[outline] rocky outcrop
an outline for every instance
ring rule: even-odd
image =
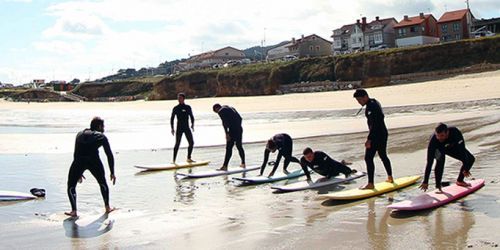
[[[72,92],[77,95],[84,97],[91,101],[95,101],[116,100],[119,96],[118,100],[130,100],[141,99],[149,94],[153,87],[153,83],[148,82],[130,81],[119,81],[121,82],[99,83],[84,83],[77,86]]]
[[[43,89],[30,89],[19,93],[12,94],[10,97],[13,101],[24,101],[45,102],[49,102],[70,101],[75,101],[60,94],[60,93],[49,90]]]

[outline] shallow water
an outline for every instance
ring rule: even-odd
[[[70,114],[64,111],[15,112],[10,110],[0,110],[1,117],[9,117],[0,123],[0,136],[11,136],[19,141],[0,141],[0,149],[16,143],[16,150],[0,154],[1,169],[0,188],[6,190],[27,191],[33,186],[47,189],[47,198],[33,201],[0,203],[0,234],[6,248],[119,248],[229,249],[239,248],[248,249],[288,249],[293,248],[306,249],[399,249],[403,248],[422,249],[488,248],[500,244],[500,177],[497,172],[500,159],[500,99],[483,101],[385,108],[390,129],[389,154],[396,177],[422,173],[425,165],[425,148],[436,121],[446,118],[463,131],[469,150],[478,158],[471,172],[475,177],[487,179],[485,187],[461,200],[437,209],[415,213],[391,213],[385,206],[421,193],[415,185],[396,192],[352,203],[334,203],[317,199],[317,194],[358,187],[367,180],[362,178],[347,184],[318,190],[280,194],[272,193],[271,185],[243,186],[227,177],[180,181],[175,178],[175,171],[143,173],[132,167],[136,164],[156,164],[170,161],[172,140],[168,133],[169,113],[156,111],[130,112],[104,111],[107,131],[116,159],[117,184],[110,187],[111,204],[121,209],[106,216],[102,216],[102,203],[98,186],[88,172],[86,181],[77,187],[80,219],[75,221],[65,219],[61,214],[69,208],[65,190],[67,173],[72,159],[71,152],[75,133],[85,127],[95,110],[76,111]],[[363,155],[363,144],[366,137],[366,122],[363,116],[353,117],[357,110],[245,113],[245,142],[245,148],[248,165],[260,164],[264,145],[261,141],[280,131],[306,129],[308,132],[293,137],[307,137],[294,140],[294,154],[299,154],[306,145],[324,151],[335,158],[352,160],[354,169],[364,170]],[[193,172],[219,167],[223,159],[223,136],[219,118],[214,114],[197,114],[196,144],[210,147],[195,147],[194,158],[213,160],[209,166],[193,168]],[[444,178],[451,181],[457,176],[460,164],[448,157]],[[381,181],[385,178],[383,167],[376,158],[376,180]],[[240,162],[235,151],[232,160],[234,166]],[[36,138],[48,139],[48,143],[37,143]],[[185,149],[180,149],[179,158],[185,157]],[[292,163],[290,169],[299,168]],[[419,125],[409,127],[409,123]]]

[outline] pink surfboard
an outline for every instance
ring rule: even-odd
[[[411,199],[391,204],[387,208],[398,210],[411,211],[427,209],[438,207],[463,197],[481,188],[484,184],[484,179],[477,179],[469,182],[472,186],[466,187],[459,186],[455,184],[442,188],[442,193],[437,190],[427,192]]]

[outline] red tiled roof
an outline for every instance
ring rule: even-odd
[[[421,18],[420,15],[418,16],[409,17],[408,20],[402,19],[399,23],[394,26],[394,28],[397,28],[409,26],[416,25],[420,24],[432,16],[431,14],[428,14],[424,15],[424,18]]]
[[[438,21],[438,23],[448,22],[453,21],[461,20],[467,14],[468,10],[469,9],[461,9],[463,10],[459,10],[446,12],[442,15]]]

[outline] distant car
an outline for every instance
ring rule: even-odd
[[[241,64],[241,62],[239,62],[241,61],[231,60],[227,62],[223,65],[224,68],[236,66]]]
[[[488,30],[482,30],[480,31],[472,32],[472,35],[475,37],[473,38],[488,37],[495,36],[495,33],[492,32]]]
[[[286,61],[292,61],[298,59],[298,57],[294,55],[287,55],[283,57],[283,60]]]
[[[371,51],[382,50],[388,48],[387,45],[383,44],[381,45],[380,45],[370,48]]]

